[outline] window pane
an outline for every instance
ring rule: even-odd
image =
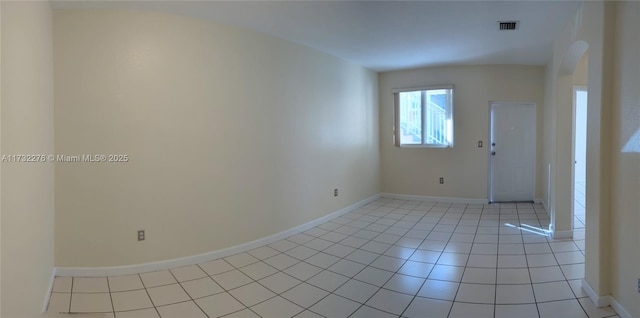
[[[448,89],[439,89],[437,90],[430,90],[426,91],[425,120],[425,144],[433,144],[447,146],[447,141],[448,127],[447,123],[448,101]]]
[[[413,92],[403,92],[399,94],[399,104],[400,144],[422,144],[422,91],[415,91]]]
[[[397,126],[395,130],[395,139],[396,145],[419,145],[427,147],[453,147],[453,118],[452,114],[453,106],[453,88],[434,88],[412,91],[396,92],[395,99],[397,103],[396,110]]]

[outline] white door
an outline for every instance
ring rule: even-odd
[[[535,133],[536,127],[536,117],[535,104],[513,103],[491,103],[491,119],[490,170],[490,202],[499,202],[533,201],[534,197],[535,176],[534,169],[535,165],[536,147]]]

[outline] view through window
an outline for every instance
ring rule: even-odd
[[[435,88],[427,89],[395,92],[396,112],[396,145],[401,146],[447,147],[453,147],[453,121],[452,110],[453,88]]]

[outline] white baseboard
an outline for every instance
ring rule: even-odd
[[[620,318],[632,318],[631,315],[613,296],[609,295],[600,296],[589,284],[586,279],[582,278],[582,288],[594,305],[599,308],[602,307],[610,306],[613,308]]]
[[[454,203],[477,204],[487,204],[489,203],[487,199],[460,198],[446,197],[425,196],[415,195],[410,195],[387,193],[382,193],[382,197],[388,198],[409,200],[430,201],[448,203]]]
[[[535,204],[541,204],[543,207],[545,211],[545,212],[549,213],[549,210],[547,202],[544,199],[540,198],[535,198],[534,201]]]
[[[582,289],[596,306],[597,308],[608,306],[611,304],[611,296],[609,295],[602,296],[598,295],[585,279],[582,279],[581,284],[582,282]]]
[[[60,276],[95,277],[126,275],[160,270],[203,263],[216,259],[247,251],[264,245],[269,244],[312,228],[323,223],[352,211],[364,205],[380,198],[380,193],[370,197],[327,215],[309,222],[275,234],[249,242],[223,249],[196,255],[180,258],[147,263],[123,266],[105,267],[60,267],[55,269],[55,275]]]
[[[52,268],[52,270],[49,285],[47,292],[45,296],[44,304],[42,310],[42,312],[46,312],[48,308],[48,306],[53,288],[56,275],[56,267]]]
[[[618,302],[615,298],[611,296],[610,299],[610,305],[617,314],[622,318],[632,318],[632,315]]]
[[[631,314],[611,295],[606,295],[602,296],[598,295],[585,279],[582,279],[582,287],[583,291],[587,294],[590,299],[598,308],[602,307],[611,306],[616,313],[622,318],[632,318]]]
[[[573,238],[573,230],[555,231],[555,230],[551,232],[551,237],[554,239],[558,239]]]

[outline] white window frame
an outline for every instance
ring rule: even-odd
[[[454,85],[436,85],[434,86],[429,86],[409,88],[397,89],[392,89],[394,105],[394,117],[393,136],[395,147],[410,148],[453,148],[454,144],[454,122],[453,117]],[[425,118],[426,113],[425,108],[425,102],[422,103],[422,109],[421,113],[423,117],[421,120],[422,126],[422,144],[402,144],[400,136],[400,118],[399,114],[400,110],[399,99],[399,93],[406,92],[424,91],[435,90],[439,90],[442,89],[449,89],[450,91],[449,101],[446,111],[446,121],[447,125],[446,132],[447,145],[429,143],[425,143],[426,139],[424,135],[426,131],[425,126]]]

